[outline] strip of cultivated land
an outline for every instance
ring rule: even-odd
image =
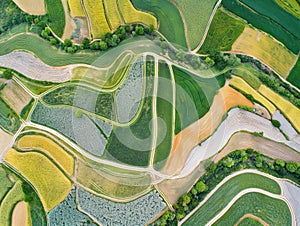
[[[269,192],[275,194],[281,194],[281,190],[279,184],[275,181],[267,177],[258,174],[252,173],[246,173],[235,176],[226,182],[213,193],[212,194],[207,201],[204,202],[198,209],[183,225],[204,225],[210,221],[213,217],[226,207],[227,204],[237,195],[242,191],[249,188],[258,188]]]
[[[45,8],[45,4],[44,0],[13,0],[18,6],[21,9],[25,12],[29,14],[36,15],[44,15],[46,12]]]

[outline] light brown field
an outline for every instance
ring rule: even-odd
[[[35,150],[36,149],[43,152],[47,155],[49,156],[62,167],[62,168],[69,176],[73,175],[74,171],[74,166],[75,162],[73,157],[65,151],[65,150],[52,140],[46,137],[39,135],[26,135],[22,137],[21,137],[18,142],[17,147],[22,150],[23,149]]]
[[[10,80],[7,84],[0,92],[0,96],[18,115],[26,105],[30,102],[31,98],[31,96],[20,86],[13,80]]]
[[[258,137],[246,132],[236,132],[230,139],[226,145],[219,153],[215,155],[214,160],[215,164],[217,162],[230,153],[235,150],[251,148],[260,152],[265,155],[269,156],[275,159],[281,159],[288,162],[292,161],[296,161],[300,163],[300,156],[298,152],[287,146],[281,143],[262,137]]]
[[[13,0],[20,9],[29,14],[36,15],[44,15],[46,13],[44,0]]]
[[[68,0],[69,8],[70,6],[71,16],[74,17],[86,17],[86,16],[82,7],[81,2],[80,0]]]
[[[39,153],[33,152],[19,152],[13,149],[12,149],[5,155],[5,161],[9,163],[12,166],[24,177],[34,186],[39,196],[44,207],[46,212],[48,212],[65,199],[69,193],[72,187],[71,181],[56,167],[53,162],[43,155]]]
[[[27,226],[31,225],[30,223],[30,219],[28,211],[29,209],[28,203],[22,201],[18,203],[17,204],[14,209],[12,214],[12,218],[11,225],[14,226]]]
[[[265,107],[266,107],[271,114],[274,114],[276,110],[276,109],[272,103],[270,102],[260,94],[254,89],[246,82],[241,78],[237,77],[234,77],[230,82],[230,84],[239,90],[248,94],[252,95],[254,99],[260,103]]]
[[[229,86],[225,86],[219,90],[219,93],[215,97],[212,105],[208,113],[203,117],[177,134],[173,140],[173,146],[170,155],[164,168],[161,172],[171,175],[178,174],[182,169],[189,155],[193,148],[206,139],[214,132],[221,122],[224,114],[231,108],[235,106],[242,105],[253,109],[253,104],[241,94]]]
[[[300,110],[295,106],[287,100],[264,85],[261,85],[258,91],[276,106],[285,116],[299,133],[300,133]]]
[[[251,218],[256,220],[260,222],[263,226],[268,226],[270,225],[265,222],[265,221],[258,217],[252,214],[245,214],[244,216],[240,218],[236,224],[233,226],[238,226],[240,223],[241,222],[245,219],[247,218]]]
[[[264,62],[265,64],[269,66],[281,76],[285,79],[289,74],[290,70],[292,69],[295,64],[297,60],[297,56],[288,50],[280,43],[265,33],[249,27],[245,27],[243,32],[235,42],[232,47],[232,51],[242,53],[253,56]]]
[[[69,11],[68,4],[67,0],[61,0],[63,5],[65,17],[65,26],[62,38],[62,40],[64,40],[68,38],[70,38],[76,27],[76,25],[73,19],[70,15]]]
[[[3,150],[4,152],[4,149],[8,146],[11,141],[12,141],[13,137],[11,134],[7,133],[0,128],[0,155]]]

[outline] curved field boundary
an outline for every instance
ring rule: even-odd
[[[234,198],[238,196],[238,194],[248,189],[254,188],[259,189],[264,189],[263,191],[269,192],[273,195],[281,195],[281,188],[275,177],[269,175],[255,170],[244,170],[233,173],[221,181],[205,198],[198,206],[181,221],[179,225],[189,225],[193,217],[197,222],[202,222],[203,225],[207,224],[214,216],[225,208],[232,200]],[[226,194],[226,196],[223,195]]]

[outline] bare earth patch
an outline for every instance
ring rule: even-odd
[[[4,152],[4,149],[8,146],[11,141],[13,137],[13,136],[7,133],[0,128],[0,155],[3,150]]]
[[[203,117],[176,135],[173,141],[173,145],[170,156],[167,161],[167,162],[162,172],[171,175],[178,174],[182,170],[189,155],[193,148],[213,134],[213,133],[219,125],[222,120],[223,115],[231,108],[235,106],[240,105],[246,106],[252,108],[253,104],[241,94],[229,86],[226,86],[219,90],[219,93],[215,97],[212,105],[208,113]]]
[[[29,14],[36,15],[44,15],[46,13],[45,9],[45,5],[44,0],[13,0],[18,7],[25,12]]]
[[[66,22],[63,35],[62,38],[62,40],[64,40],[68,38],[70,38],[76,27],[76,25],[73,19],[70,15],[68,7],[68,3],[67,0],[62,0],[62,2],[65,14],[65,22]]]
[[[269,226],[270,225],[265,222],[265,221],[258,217],[252,214],[246,214],[242,217],[241,217],[235,225],[236,226],[238,226],[240,223],[241,222],[245,219],[247,218],[251,218],[256,220],[260,222],[261,224],[265,226]]]
[[[11,225],[14,226],[27,226],[28,224],[29,219],[28,216],[28,204],[26,202],[22,201],[18,203],[17,204],[13,211]]]

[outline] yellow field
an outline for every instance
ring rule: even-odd
[[[70,9],[72,17],[86,17],[86,16],[82,7],[81,2],[80,0],[68,0],[68,2]]]
[[[273,104],[266,99],[262,96],[254,89],[247,83],[242,79],[238,77],[234,77],[230,82],[230,86],[231,85],[245,93],[252,95],[254,99],[260,103],[265,107],[266,107],[271,114],[274,114],[276,110],[276,109]]]
[[[272,102],[286,117],[292,124],[297,131],[300,132],[300,119],[299,121],[300,114],[300,110],[288,101],[282,97],[281,96],[265,86],[266,85],[261,85],[258,91],[264,96]]]
[[[28,104],[31,99],[31,96],[19,85],[13,80],[12,79],[0,92],[0,96],[17,114],[21,114],[20,113],[24,107]]]
[[[19,139],[17,146],[20,149],[28,149],[32,150],[36,149],[40,151],[42,151],[53,159],[61,166],[68,175],[73,175],[74,171],[74,158],[69,154],[61,147],[49,138],[39,135],[26,135]]]
[[[157,21],[155,17],[147,13],[136,10],[130,1],[131,0],[118,0],[118,5],[122,15],[125,21],[125,23],[135,23],[139,22],[149,26],[150,25],[154,25],[155,29],[158,26]]]
[[[281,76],[285,79],[295,64],[297,60],[297,56],[292,53],[288,50],[281,44],[269,36],[265,33],[259,31],[249,27],[246,27],[243,32],[232,46],[232,51],[242,53],[248,54],[257,58],[262,61],[269,66]]]
[[[85,7],[88,14],[89,21],[91,28],[91,32],[94,39],[101,38],[102,35],[107,33],[111,31],[109,26],[106,20],[104,8],[102,2],[102,0],[95,0],[97,1],[91,0],[83,0],[84,4]]]
[[[33,185],[42,201],[44,207],[47,212],[54,208],[57,205],[66,198],[70,191],[72,187],[72,183],[68,179],[48,158],[43,155],[39,153],[33,152],[28,152],[22,153],[12,149],[5,155],[5,160],[17,170]]]
[[[287,11],[295,16],[295,17],[300,18],[300,4],[296,1],[298,0],[276,0],[274,1]]]
[[[13,0],[16,4],[20,8],[25,12],[29,14],[36,15],[44,15],[46,13],[45,9],[45,5],[44,0]]]
[[[20,201],[14,208],[12,215],[12,219],[11,226],[27,226],[32,225],[29,212],[29,207],[28,203],[24,202],[25,201]]]
[[[108,18],[111,30],[115,30],[118,26],[124,23],[122,19],[119,11],[118,10],[118,6],[116,0],[103,0],[103,1],[105,8],[107,18]]]

